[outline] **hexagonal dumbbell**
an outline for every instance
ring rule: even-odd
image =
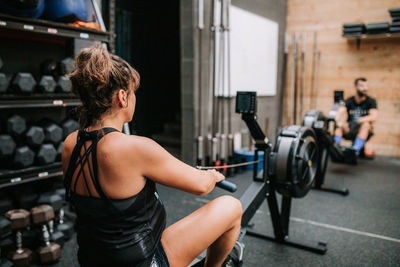
[[[57,152],[53,144],[42,144],[39,148],[36,155],[36,161],[38,165],[44,165],[53,163],[56,160]]]
[[[14,167],[19,168],[26,168],[34,164],[35,154],[28,146],[21,146],[23,147],[18,147],[15,151],[13,162]]]
[[[64,142],[62,142],[64,141],[60,142],[57,148],[57,152],[56,161],[61,161],[62,157],[62,151]]]
[[[60,73],[63,75],[67,74],[72,73],[75,67],[75,63],[74,59],[68,57],[64,59],[60,62]]]
[[[22,73],[17,73],[13,80],[12,85],[15,91],[19,93],[33,93],[34,89],[36,85],[36,82],[32,74],[28,73],[20,72]]]
[[[7,126],[6,124],[7,131],[10,135],[15,136],[19,136],[26,131],[26,120],[22,117],[16,114],[7,119]]]
[[[56,88],[57,84],[53,77],[49,75],[43,75],[40,80],[39,83],[39,88],[40,92],[45,93],[54,93]]]
[[[60,209],[62,209],[63,205],[63,199],[58,194],[50,192],[48,192],[41,195],[38,202],[41,206],[41,204],[46,204],[50,205],[53,209],[55,214],[55,216],[59,214]],[[65,237],[62,231],[55,229],[55,218],[48,222],[50,236],[50,240],[62,246],[64,246],[63,245],[65,241]]]
[[[4,73],[0,73],[0,94],[2,93],[6,93],[8,91],[10,80],[11,77],[7,75]]]
[[[10,135],[0,135],[0,159],[7,159],[11,157],[14,153],[15,151],[16,145],[13,139]]]
[[[54,219],[54,212],[53,208],[49,205],[44,204],[37,207],[32,208],[31,211],[32,216],[32,220],[35,225],[40,226],[42,231],[43,245],[38,248],[37,251],[41,264],[47,264],[52,263],[58,261],[61,257],[61,249],[60,245],[52,242],[50,242],[50,235],[48,230],[47,225],[50,221]]]
[[[60,76],[58,79],[57,83],[57,87],[56,88],[57,92],[64,93],[70,93],[72,90],[72,84],[70,79],[66,76]]]
[[[53,143],[55,145],[62,141],[63,137],[63,129],[55,123],[50,121],[45,121],[40,124],[43,126],[45,137],[44,141],[47,142]]]
[[[45,134],[43,128],[38,126],[31,126],[25,134],[26,143],[30,146],[33,147],[38,147],[44,142],[45,138]]]
[[[64,138],[68,136],[69,134],[78,129],[79,129],[79,123],[76,121],[72,119],[68,119],[62,123],[63,132]]]
[[[14,266],[20,267],[29,266],[32,260],[32,251],[26,248],[22,248],[22,230],[27,228],[30,224],[30,214],[27,210],[21,209],[17,209],[15,210],[11,210],[6,213],[5,216],[11,223],[11,227],[15,234],[15,238],[16,250],[9,253],[8,258],[13,262]]]

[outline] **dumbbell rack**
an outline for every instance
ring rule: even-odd
[[[6,36],[17,37],[15,41],[20,41],[21,36],[29,36],[31,39],[51,42],[55,40],[59,42],[72,42],[71,40],[76,39],[102,42],[107,43],[113,38],[109,33],[90,29],[74,27],[67,24],[43,20],[18,17],[0,13],[0,36]],[[65,93],[43,94],[34,93],[29,95],[0,94],[0,112],[3,113],[10,111],[33,110],[38,113],[44,113],[50,109],[55,112],[65,112],[65,109],[80,105],[80,101],[72,94]],[[23,169],[0,169],[0,189],[7,187],[23,184],[46,179],[60,177],[62,174],[60,161],[42,166],[33,166]]]

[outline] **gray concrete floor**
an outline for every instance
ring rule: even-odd
[[[245,236],[244,241],[246,247],[244,255],[244,266],[365,266],[400,266],[400,158],[378,157],[374,161],[360,160],[357,167],[329,163],[326,178],[326,186],[350,189],[350,194],[346,196],[313,190],[303,199],[293,199],[289,239],[315,244],[319,241],[325,241],[328,245],[328,252],[324,255],[320,255],[249,236]],[[231,194],[218,188],[208,195],[203,197],[195,196],[159,185],[159,192],[166,206],[167,214],[167,224],[171,224],[180,219],[212,199],[224,194]],[[268,207],[265,202],[257,212],[252,221],[254,225],[253,229],[267,234],[272,234],[272,227]],[[74,239],[65,245],[61,262],[53,266],[77,266],[76,255],[76,244]],[[238,185],[238,191],[232,195],[239,198],[251,181],[251,173],[247,172],[228,179]]]

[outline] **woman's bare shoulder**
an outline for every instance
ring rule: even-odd
[[[106,151],[114,151],[120,153],[126,154],[137,153],[141,151],[151,149],[157,146],[156,142],[149,138],[135,135],[129,135],[121,133],[116,132],[108,134],[104,137],[103,148]]]
[[[68,152],[72,152],[73,149],[76,144],[77,140],[77,136],[78,130],[75,131],[71,133],[65,138],[63,146],[63,151]]]

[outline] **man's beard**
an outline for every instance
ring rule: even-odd
[[[366,96],[366,93],[363,92],[359,90],[357,90],[357,94],[359,97],[363,97]]]

